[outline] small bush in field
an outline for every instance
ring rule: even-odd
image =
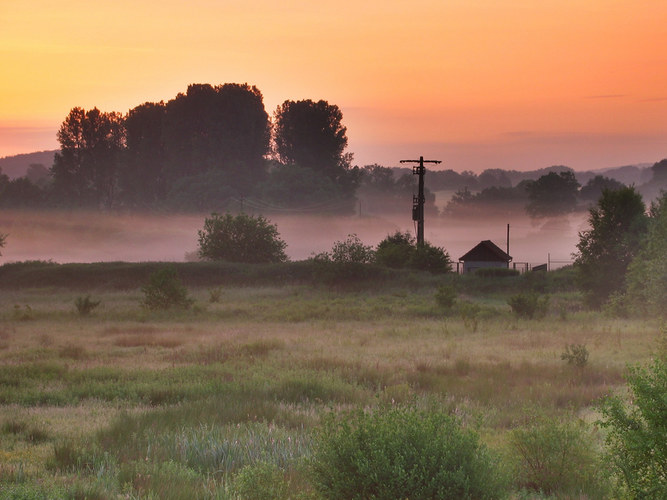
[[[311,469],[315,487],[325,499],[368,499],[389,500],[409,498],[413,500],[439,498],[475,499],[500,498],[503,489],[494,462],[474,433],[464,430],[454,418],[441,412],[421,410],[413,407],[392,407],[368,411],[358,411],[341,419],[329,414],[319,433]]]
[[[584,367],[587,364],[589,356],[589,352],[584,344],[571,344],[567,345],[565,351],[561,355],[561,359],[565,361],[570,365],[573,365],[580,368]]]
[[[369,264],[374,262],[375,258],[375,252],[371,246],[364,245],[356,234],[349,234],[345,241],[336,241],[333,246],[330,254],[324,254],[329,256],[331,261],[337,263],[348,263]]]
[[[209,302],[212,303],[219,303],[221,299],[222,295],[222,287],[215,287],[217,288],[210,289],[209,292]]]
[[[97,307],[101,304],[101,301],[97,301],[91,300],[90,294],[84,297],[78,297],[75,301],[75,305],[78,312],[80,316],[87,316]]]
[[[141,288],[144,294],[144,298],[141,304],[146,308],[152,310],[168,309],[173,307],[188,308],[194,303],[194,300],[188,297],[186,288],[177,277],[176,270],[172,267],[166,267],[151,274],[148,284]]]
[[[545,296],[541,297],[534,293],[522,293],[511,296],[508,301],[513,313],[519,317],[530,319],[536,318],[537,319],[543,318],[546,314],[548,309],[549,297]]]
[[[271,463],[261,461],[256,463],[244,466],[235,476],[234,481],[234,487],[239,497],[245,500],[281,500],[289,498],[289,484],[285,478],[282,469],[276,465]]]
[[[479,321],[479,316],[482,310],[482,309],[478,304],[471,302],[461,302],[458,307],[459,313],[466,327],[467,328],[476,333],[478,327]]]
[[[437,290],[435,295],[435,299],[438,306],[446,311],[448,311],[452,309],[456,303],[457,295],[456,290],[450,285],[440,285]]]
[[[587,498],[606,498],[608,492],[601,473],[600,463],[595,452],[595,444],[591,435],[582,422],[572,421],[561,421],[551,418],[536,419],[529,427],[516,429],[511,434],[510,441],[516,464],[516,482],[518,487],[542,493],[546,495],[563,495]]]

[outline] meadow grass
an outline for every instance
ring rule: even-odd
[[[551,296],[547,317],[537,320],[515,318],[506,302],[511,292],[545,285],[514,280],[506,293],[501,283],[455,281],[459,304],[446,311],[439,307],[434,297],[439,279],[419,287],[336,290],[300,283],[240,287],[217,284],[218,300],[210,301],[210,283],[188,290],[196,303],[190,310],[148,311],[140,307],[141,290],[91,289],[91,298],[101,304],[86,316],[79,315],[74,304],[82,289],[44,287],[3,290],[0,299],[0,488],[14,493],[79,498],[235,498],[234,483],[252,472],[253,464],[269,464],[304,498],[317,498],[309,485],[306,463],[311,453],[311,436],[325,413],[400,404],[434,405],[458,416],[465,425],[474,426],[490,447],[506,453],[512,432],[530,424],[529,418],[536,410],[550,418],[594,420],[595,404],[603,395],[623,390],[625,365],[646,362],[658,347],[658,320],[613,318],[581,309],[576,292],[557,289]],[[571,344],[585,345],[591,356],[583,367],[565,363],[560,356]],[[517,478],[515,495],[523,483]]]

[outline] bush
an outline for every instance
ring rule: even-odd
[[[519,317],[531,319],[535,318],[539,319],[544,317],[546,315],[548,308],[549,297],[547,296],[540,297],[539,295],[532,293],[522,293],[511,296],[508,301],[513,313]]]
[[[452,268],[451,260],[447,252],[443,249],[430,244],[431,243],[425,242],[422,246],[417,246],[410,262],[410,267],[420,270],[428,271],[434,274],[451,272]]]
[[[374,262],[375,258],[375,253],[371,247],[363,244],[356,234],[349,234],[345,241],[336,241],[333,246],[330,256],[330,260],[336,263],[350,263],[369,264]]]
[[[415,243],[415,239],[411,236],[409,232],[402,233],[398,230],[395,234],[388,236],[378,244],[375,255],[377,264],[387,267],[394,268],[399,268],[408,267],[416,248]]]
[[[589,352],[584,344],[571,344],[566,346],[566,350],[561,354],[561,359],[565,361],[569,364],[577,367],[582,368],[587,364],[589,356]]]
[[[606,490],[595,448],[593,437],[581,421],[558,421],[552,418],[539,418],[526,428],[515,429],[511,434],[510,441],[516,464],[516,482],[518,487],[540,492],[547,495],[562,494],[578,498],[582,495],[589,498],[606,498]]]
[[[621,484],[627,488],[632,498],[667,499],[667,419],[667,359],[662,356],[654,360],[653,364],[646,369],[638,367],[631,368],[627,378],[632,394],[632,402],[628,408],[618,396],[605,398],[600,409],[603,417],[599,424],[607,430],[608,459],[616,471]]]
[[[454,306],[456,302],[457,296],[456,291],[453,286],[449,285],[440,285],[437,290],[435,296],[435,298],[437,305],[446,311],[450,311]]]
[[[247,263],[273,263],[286,261],[287,257],[284,251],[286,243],[280,239],[276,226],[269,223],[267,219],[261,216],[256,217],[245,214],[234,216],[228,213],[224,215],[213,213],[210,217],[205,219],[204,228],[198,232],[199,238],[199,255],[205,259]]]
[[[443,273],[450,272],[452,268],[451,263],[451,259],[446,251],[427,242],[420,246],[417,245],[415,239],[407,232],[402,233],[398,230],[395,234],[388,236],[378,244],[375,254],[376,263],[383,266],[393,268],[409,268],[428,271],[434,273]]]
[[[170,266],[159,270],[151,274],[148,284],[141,289],[145,295],[141,305],[150,310],[168,309],[174,307],[189,308],[195,301],[187,296],[187,290],[178,278],[176,272],[175,268]]]
[[[327,499],[364,499],[391,500],[409,498],[413,500],[437,498],[499,498],[502,493],[502,487],[493,461],[474,433],[463,430],[454,418],[440,412],[420,410],[413,407],[395,407],[371,412],[358,411],[339,420],[332,413],[325,421],[317,436],[316,445],[311,469],[316,489]]]
[[[75,305],[78,312],[80,316],[88,316],[94,309],[100,305],[101,301],[95,301],[91,300],[90,295],[83,297],[78,297],[75,301]]]
[[[281,468],[274,464],[262,461],[244,466],[235,476],[234,481],[234,488],[239,497],[245,500],[280,500],[289,498],[289,484],[286,480],[283,472]]]

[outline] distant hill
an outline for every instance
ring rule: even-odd
[[[25,176],[29,166],[32,164],[41,164],[49,170],[53,164],[54,155],[58,150],[52,150],[50,151],[43,151],[0,158],[0,168],[3,174],[7,175],[11,179],[13,179]]]

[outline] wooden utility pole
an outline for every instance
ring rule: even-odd
[[[413,166],[413,175],[419,175],[418,195],[413,197],[413,221],[417,221],[417,245],[420,246],[424,244],[424,206],[425,202],[424,189],[424,185],[425,163],[431,163],[438,164],[442,162],[438,160],[424,160],[422,155],[418,160],[401,160],[400,163],[418,163],[418,166]]]

